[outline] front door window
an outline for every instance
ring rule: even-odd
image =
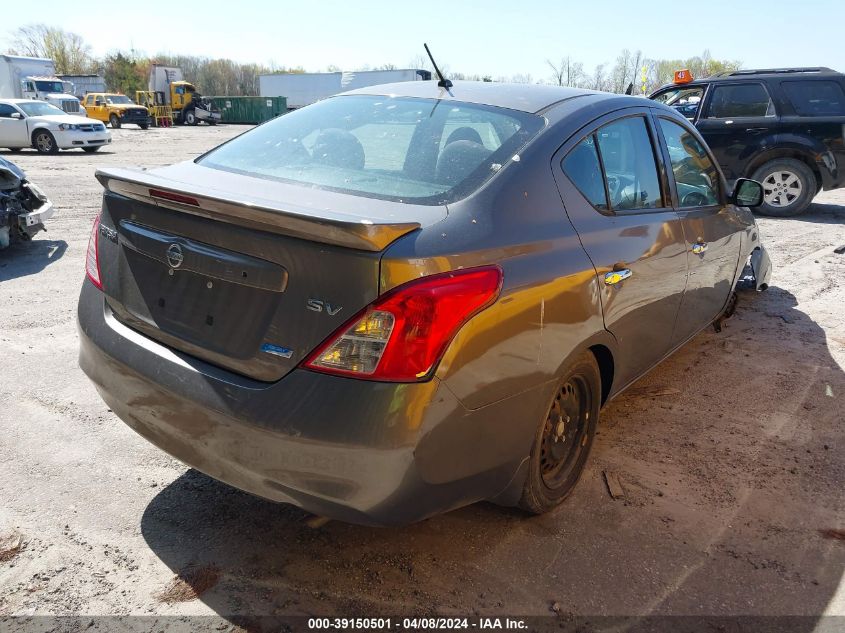
[[[680,125],[660,117],[659,122],[667,147],[676,184],[680,209],[716,205],[719,201],[719,177],[717,169],[704,147],[691,133]]]

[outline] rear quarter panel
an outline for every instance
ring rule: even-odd
[[[381,292],[418,276],[460,268],[498,263],[505,275],[499,301],[466,324],[452,341],[435,373],[468,409],[476,409],[555,380],[567,359],[596,340],[610,336],[604,330],[595,272],[567,216],[548,165],[565,132],[551,128],[521,153],[519,162],[511,162],[478,193],[450,207],[446,220],[398,240],[383,256],[381,271]]]

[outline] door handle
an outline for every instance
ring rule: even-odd
[[[619,283],[631,277],[633,273],[630,269],[624,268],[623,269],[611,271],[604,275],[604,283],[607,285],[614,285]]]
[[[745,131],[749,133],[760,133],[765,132],[769,129],[768,128],[762,127],[759,127],[755,128],[747,128]]]
[[[708,248],[708,244],[700,241],[692,245],[692,252],[695,254],[702,254],[706,252]]]

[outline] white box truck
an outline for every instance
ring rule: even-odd
[[[85,111],[80,102],[75,96],[66,93],[62,80],[56,76],[54,63],[51,59],[4,55],[0,55],[0,98],[10,98],[39,99],[47,102],[70,114],[86,117]]]
[[[288,109],[300,108],[344,91],[381,84],[409,81],[431,80],[431,72],[418,69],[401,69],[395,70],[318,73],[288,73],[259,75],[260,96],[267,97],[284,96],[287,100]]]

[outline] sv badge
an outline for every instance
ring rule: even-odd
[[[327,312],[329,316],[333,316],[337,314],[342,310],[342,306],[337,306],[325,301],[311,298],[306,301],[306,308],[315,312]]]

